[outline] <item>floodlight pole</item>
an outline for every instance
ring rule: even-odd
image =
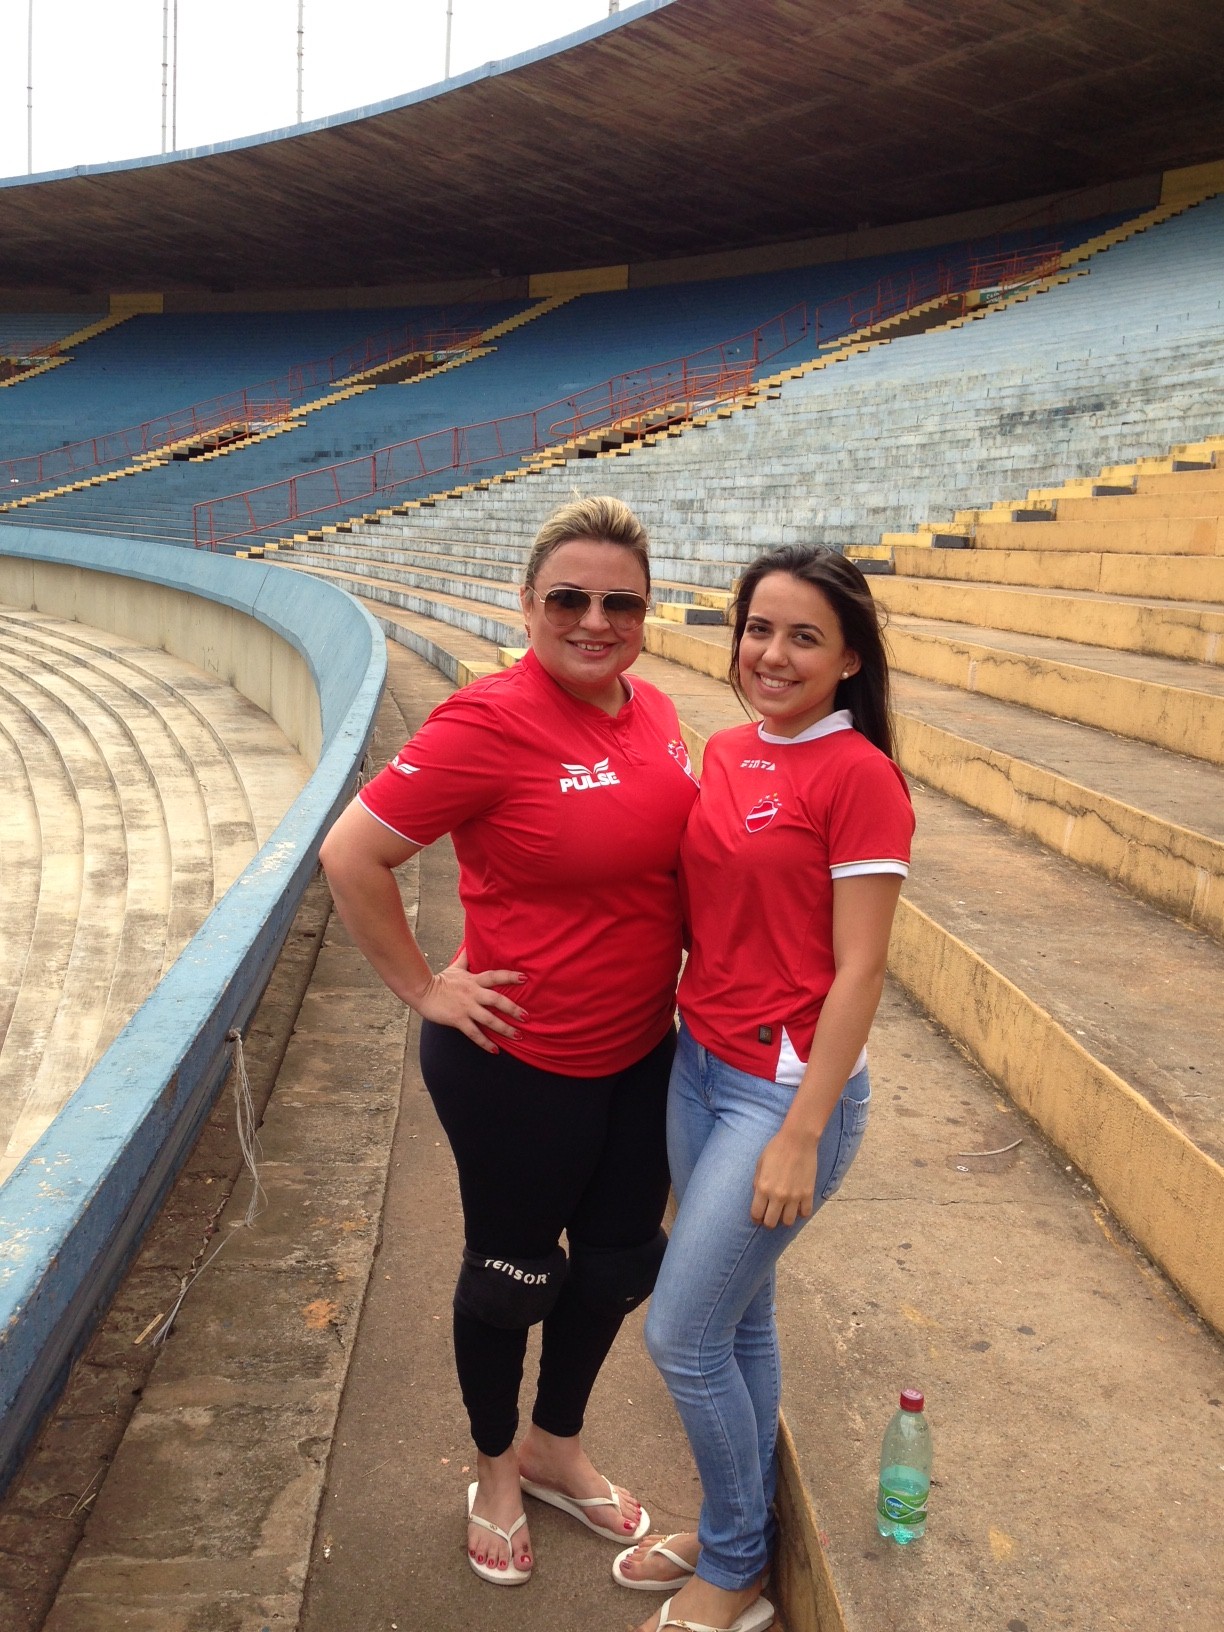
[[[161,151],[164,155],[167,149],[167,121],[169,70],[169,0],[163,0],[162,78]]]
[[[33,114],[33,20],[34,0],[29,0],[28,11],[27,42],[27,173],[32,174]]]
[[[450,74],[453,0],[447,0],[444,70],[444,79],[448,81]]]
[[[177,59],[178,37],[178,0],[173,0],[173,20],[172,24],[173,36],[171,78],[171,149],[177,151]]]
[[[296,119],[299,124],[303,121],[304,37],[304,0],[298,0],[297,43],[297,85]]]

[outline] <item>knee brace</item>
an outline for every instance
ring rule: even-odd
[[[570,1242],[570,1274],[575,1294],[594,1310],[628,1312],[643,1302],[653,1290],[667,1243],[666,1234],[661,1229],[647,1242],[634,1247],[596,1248]]]
[[[559,1245],[548,1255],[539,1259],[493,1257],[476,1253],[466,1247],[454,1297],[454,1307],[457,1312],[505,1330],[525,1328],[544,1319],[556,1302],[566,1275],[567,1262],[564,1250]]]

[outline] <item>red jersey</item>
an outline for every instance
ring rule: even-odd
[[[496,1039],[499,1046],[538,1068],[582,1078],[612,1074],[637,1061],[660,1041],[673,1020],[682,935],[677,869],[681,835],[696,792],[673,703],[654,687],[634,677],[631,697],[614,717],[564,691],[529,652],[515,667],[472,683],[442,702],[400,752],[358,795],[368,811],[399,835],[423,847],[450,831],[460,866],[459,892],[465,911],[465,944],[473,973],[499,968],[522,971],[529,979],[511,994],[528,1012],[521,1040]]]
[[[720,1059],[752,1075],[797,1085],[807,1060],[821,1007],[835,974],[832,929],[834,879],[864,873],[907,873],[914,819],[907,786],[898,766],[853,727],[848,711],[837,711],[794,739],[774,738],[752,723],[722,731],[711,739],[705,752],[699,800],[691,813],[681,850],[681,891],[692,947],[679,990],[679,1008],[694,1037]]]

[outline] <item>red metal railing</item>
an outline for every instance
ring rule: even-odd
[[[975,290],[992,287],[1007,288],[1056,274],[1061,269],[1064,246],[1061,242],[1051,242],[991,258],[970,261],[969,288]]]
[[[1062,243],[1050,243],[987,258],[970,258],[907,271],[881,278],[817,308],[817,337],[831,338],[852,333],[936,300],[954,300],[961,296],[961,311],[968,309],[968,295],[984,289],[1014,287],[1055,273],[1061,268]]]
[[[247,431],[273,418],[282,417],[312,389],[329,386],[363,368],[401,356],[424,354],[456,355],[474,346],[482,330],[454,328],[424,333],[407,328],[377,335],[328,357],[292,367],[286,375],[242,390],[221,395],[128,428],[85,439],[41,453],[0,462],[0,493],[68,480],[83,472],[126,461],[182,438],[207,432],[221,424],[246,425]],[[54,356],[62,346],[55,340],[38,352]]]
[[[226,394],[145,422],[140,425],[86,439],[45,452],[0,463],[0,493],[13,486],[26,487],[67,480],[83,472],[138,457],[171,443],[213,431],[222,424],[233,426],[245,435],[290,413],[288,401],[268,387],[257,387]]]
[[[475,348],[484,330],[480,328],[449,328],[423,334],[408,327],[385,332],[343,349],[330,357],[296,366],[290,370],[288,379],[291,396],[300,396],[308,389],[327,386],[379,365],[415,356],[434,358],[440,361],[467,353]]]
[[[375,498],[385,498],[415,482],[508,462],[568,438],[646,418],[659,427],[747,393],[757,365],[800,340],[810,330],[807,306],[800,304],[748,333],[692,355],[623,374],[533,410],[475,424],[446,428],[346,461],[302,473],[262,487],[198,503],[192,508],[195,546],[212,548],[345,507],[355,508]]]

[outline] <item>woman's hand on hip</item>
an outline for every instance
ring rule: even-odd
[[[784,1127],[765,1147],[758,1161],[754,1178],[754,1190],[750,1213],[753,1221],[768,1228],[793,1225],[797,1218],[808,1218],[812,1213],[817,1170],[819,1141],[806,1136],[793,1137]]]
[[[515,1040],[521,1036],[516,1024],[527,1020],[527,1013],[508,996],[497,990],[502,986],[520,984],[527,978],[518,971],[494,970],[475,975],[469,973],[467,955],[465,950],[442,973],[432,975],[427,987],[412,999],[412,1007],[424,1018],[458,1030],[487,1052],[496,1053],[497,1048],[484,1033],[490,1031]]]

